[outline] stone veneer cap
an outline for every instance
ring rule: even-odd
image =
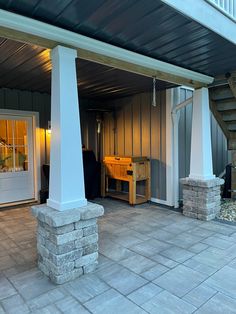
[[[45,204],[33,206],[31,208],[32,214],[39,220],[53,227],[58,227],[77,222],[80,220],[86,220],[98,217],[103,215],[104,214],[104,210],[103,206],[93,203],[88,202],[87,205],[82,207],[63,211],[59,211],[54,209],[50,207]]]
[[[187,185],[199,187],[205,187],[209,188],[223,185],[225,180],[217,177],[215,179],[205,180],[200,180],[194,179],[187,177],[188,178],[184,178],[180,179],[180,183],[183,185]]]

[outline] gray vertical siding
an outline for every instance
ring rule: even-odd
[[[179,131],[179,178],[188,177],[190,170],[190,161],[191,139],[191,133],[192,111],[192,106],[191,104],[183,108],[182,108],[180,112]],[[213,172],[217,177],[224,169],[228,162],[227,141],[220,127],[212,114],[211,115],[211,131],[212,145],[213,167]],[[180,100],[181,102],[192,96],[192,91],[182,88],[181,87],[180,96]],[[180,184],[180,198],[182,198],[182,188]]]
[[[166,163],[165,134],[165,92],[158,93],[157,106],[154,108],[151,104],[152,101],[150,92],[114,100],[106,103],[108,107],[114,108],[115,114],[106,114],[104,117],[103,155],[125,155],[146,156],[151,159],[151,197],[166,200]]]
[[[24,91],[17,90],[4,88],[0,88],[0,109],[6,109],[26,111],[30,111],[39,112],[40,127],[46,129],[48,125],[48,121],[50,120],[50,107],[51,109],[50,100],[50,95],[36,92]]]
[[[182,178],[188,176],[190,171],[190,161],[191,139],[191,133],[192,111],[192,105],[190,104],[180,110],[179,131],[179,177]],[[180,102],[184,101],[190,97],[192,97],[192,91],[190,90],[185,89],[181,88],[180,91]]]

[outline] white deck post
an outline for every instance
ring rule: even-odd
[[[224,182],[224,180],[217,178],[213,175],[212,158],[211,134],[209,100],[208,89],[206,88],[197,89],[193,94],[192,132],[191,145],[190,174],[188,178],[181,179],[181,183],[183,184],[183,214],[190,217],[205,220],[209,220],[214,219],[217,214],[220,210],[221,204],[220,187]]]
[[[193,92],[193,102],[192,125],[191,149],[190,174],[188,178],[200,180],[205,180],[214,179],[216,175],[213,175],[212,160],[211,134],[210,120],[209,97],[207,88],[201,88]]]
[[[51,127],[52,131],[51,138],[50,168],[49,198],[47,201],[48,206],[60,211],[81,207],[87,205],[87,201],[85,197],[83,169],[82,154],[81,135],[78,98],[76,68],[75,61],[77,54],[76,50],[60,46],[58,46],[53,49],[51,54],[52,64],[51,107]]]

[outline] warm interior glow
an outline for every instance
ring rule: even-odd
[[[27,171],[28,169],[28,125],[27,121],[21,120],[1,120],[0,129],[0,172],[10,172]]]

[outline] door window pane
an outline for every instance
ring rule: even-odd
[[[0,172],[11,172],[28,171],[28,135],[27,131],[28,127],[28,122],[23,120],[0,120]]]
[[[19,121],[15,121],[15,127],[14,138],[15,146],[23,146],[27,145],[27,123],[26,121],[18,120]]]
[[[19,147],[15,148],[15,171],[26,171],[28,170],[28,166],[27,153],[25,147]]]
[[[12,148],[8,148],[3,146],[0,143],[0,172],[10,172],[14,171],[14,165],[13,152]]]
[[[13,145],[13,121],[11,120],[0,120],[0,141],[2,144],[9,145]]]

